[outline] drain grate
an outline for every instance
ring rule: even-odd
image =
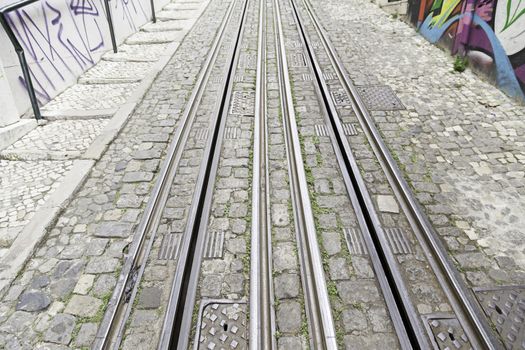
[[[246,323],[247,323],[246,308],[246,303],[234,302],[227,300],[202,300],[196,337],[197,349],[248,349]]]
[[[413,250],[410,241],[407,239],[405,231],[399,228],[388,228],[384,230],[388,242],[394,254],[412,254]]]
[[[353,228],[343,228],[344,234],[350,254],[357,255],[367,255],[367,251],[365,247],[361,232],[359,229]]]
[[[292,53],[290,57],[291,65],[293,67],[306,67],[307,65],[305,57],[303,53]]]
[[[397,97],[394,92],[389,86],[383,85],[374,85],[372,86],[363,86],[357,87],[358,92],[362,99],[365,104],[369,110],[378,110],[382,111],[395,110],[400,110],[405,109],[401,102]]]
[[[475,294],[485,313],[492,322],[504,342],[507,349],[525,349],[525,286],[503,286],[483,288],[474,288]]]
[[[319,125],[315,125],[315,131],[317,136],[328,136],[328,133],[325,125],[321,124],[317,124]]]
[[[450,350],[454,349],[463,350],[471,350],[473,349],[458,320],[453,315],[447,314],[430,314],[422,317],[426,328],[434,348],[437,350]]]
[[[338,89],[331,92],[333,100],[337,107],[338,106],[349,106],[351,103],[350,99],[348,95],[344,89]]]
[[[208,231],[205,240],[205,245],[204,258],[212,259],[215,258],[222,258],[223,254],[224,240],[225,236],[223,231]]]
[[[159,260],[175,260],[178,254],[181,238],[181,234],[168,234],[164,235],[159,252],[158,257]]]
[[[233,94],[230,113],[237,115],[253,115],[255,108],[255,92],[251,91],[234,91]]]

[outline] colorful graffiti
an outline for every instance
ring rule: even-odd
[[[44,104],[68,86],[72,84],[80,74],[95,64],[103,52],[111,48],[107,19],[103,0],[44,0],[18,10],[7,15],[7,20],[24,49],[27,58],[30,64],[30,72],[39,101]],[[138,27],[149,20],[149,6],[145,10],[139,0],[119,0],[110,2],[112,14],[118,41],[137,31]],[[18,80],[21,86],[25,89],[27,84],[20,74]]]
[[[525,101],[525,0],[415,0],[410,6],[411,19],[425,38],[433,43],[440,42],[448,46],[453,54],[466,55],[474,65],[492,77],[500,88],[509,95]]]

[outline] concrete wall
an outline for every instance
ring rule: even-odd
[[[412,0],[409,5],[409,19],[419,30],[420,34],[433,43],[438,43],[448,48],[453,55],[466,55],[473,67],[485,74],[510,96],[525,102],[525,1],[509,0]]]
[[[3,106],[0,110],[0,128],[13,124],[18,121],[18,113],[15,106],[14,99],[13,95],[3,69],[1,61],[0,62],[0,106]]]
[[[103,0],[41,0],[8,15],[10,24],[23,46],[29,62],[34,84],[39,101],[44,104],[69,86],[75,83],[79,75],[95,64],[104,52],[112,48],[105,9]],[[110,4],[117,40],[119,44],[151,19],[150,0],[111,0]],[[0,56],[18,115],[23,114],[30,106],[18,61],[11,44],[3,30],[0,27]],[[157,11],[170,0],[156,0],[155,4]],[[14,1],[12,0],[0,0],[0,8]]]

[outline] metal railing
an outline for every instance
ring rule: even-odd
[[[9,24],[7,15],[11,12],[15,11],[40,0],[26,0],[18,2],[0,8],[0,22],[13,46],[18,57],[26,84],[31,104],[36,121],[42,119],[42,116],[40,111],[39,104],[32,81],[29,66],[22,46]],[[110,0],[104,0],[110,34],[112,43],[113,51],[117,54],[117,48],[113,24],[109,3]],[[156,21],[152,3],[152,8],[154,21]]]

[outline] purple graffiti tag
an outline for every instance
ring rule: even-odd
[[[87,15],[98,16],[99,14],[98,10],[94,4],[89,0],[72,0],[69,7],[73,12],[76,15]]]

